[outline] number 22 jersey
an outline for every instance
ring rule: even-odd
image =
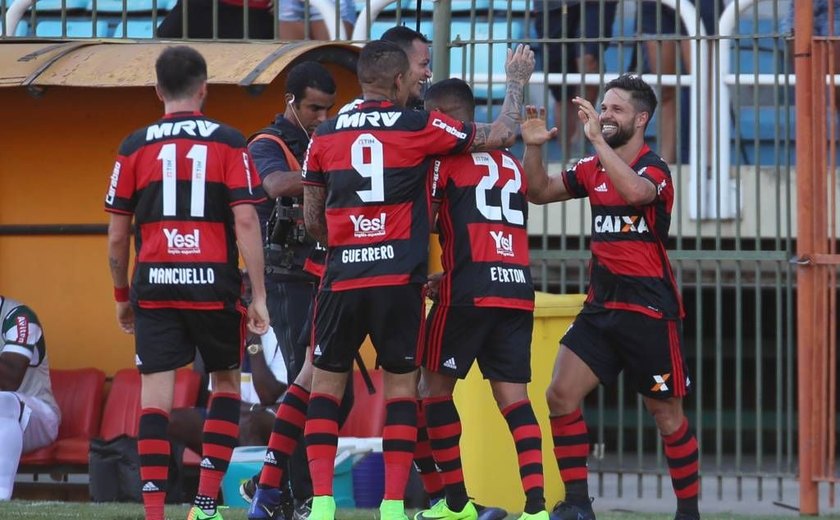
[[[439,289],[439,304],[445,306],[499,307],[532,311],[534,307],[534,293],[530,270],[527,230],[527,183],[521,164],[507,151],[496,150],[437,158],[432,165],[433,200],[440,203],[437,220],[444,272]]]
[[[311,142],[303,168],[304,184],[326,188],[326,216],[328,235],[326,270],[322,279],[321,291],[334,291],[425,282],[427,277],[429,222],[428,168],[432,156],[458,153],[467,149],[473,141],[474,125],[453,120],[440,112],[417,111],[397,106],[387,101],[367,101],[319,126]]]
[[[245,203],[256,204],[266,200],[259,177],[246,147],[246,139],[236,130],[199,113],[181,112],[167,115],[162,119],[131,134],[122,142],[105,199],[105,211],[134,216],[136,260],[132,284],[132,301],[144,308],[222,309],[236,306],[242,293],[232,206]]]

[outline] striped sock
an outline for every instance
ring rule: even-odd
[[[292,384],[288,389],[279,405],[273,427],[273,432],[269,438],[265,461],[260,475],[259,486],[263,488],[279,488],[285,468],[292,453],[296,448],[305,423],[310,394],[308,390],[296,384]]]
[[[403,500],[415,449],[417,433],[416,429],[417,411],[417,403],[415,399],[407,398],[394,398],[386,401],[386,418],[383,430],[383,455],[385,467],[385,483],[384,500]]]
[[[207,417],[204,424],[199,483],[196,498],[194,503],[208,513],[215,511],[216,501],[223,476],[228,469],[233,449],[238,445],[240,404],[240,396],[235,393],[214,392],[211,397]]]
[[[696,438],[689,428],[688,420],[684,418],[683,423],[672,435],[663,436],[665,453],[674,490],[678,503],[677,511],[694,515],[699,514],[698,505],[699,481],[699,463],[698,444]]]
[[[312,393],[310,400],[307,417],[304,429],[307,455],[312,482],[314,496],[333,496],[334,461],[337,453],[338,431],[339,399],[327,394]]]
[[[435,464],[427,431],[425,415],[422,405],[422,401],[418,401],[417,428],[417,439],[414,457],[414,463],[417,470],[422,481],[424,489],[432,502],[439,500],[444,498],[444,484]]]
[[[468,500],[464,480],[459,443],[462,431],[461,421],[451,396],[424,399],[423,404],[426,414],[428,434],[430,439],[432,451],[445,485],[447,506],[454,511],[462,511]]]
[[[140,461],[140,473],[146,520],[164,520],[164,506],[167,487],[168,472],[170,453],[170,445],[167,434],[169,416],[167,412],[154,408],[143,408],[139,419],[138,450]]]
[[[579,408],[570,414],[550,417],[550,422],[554,445],[554,453],[566,491],[566,501],[589,503],[587,459],[589,448],[588,430]]]
[[[542,440],[540,429],[530,401],[526,399],[505,407],[502,411],[512,435],[516,448],[521,480],[526,499],[524,513],[533,514],[545,510],[544,481],[541,446]]]

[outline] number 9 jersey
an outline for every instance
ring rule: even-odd
[[[432,164],[432,197],[439,205],[437,220],[444,272],[439,289],[439,305],[509,308],[532,311],[534,307],[534,292],[530,269],[527,229],[528,204],[527,199],[527,183],[521,164],[507,151],[495,150],[437,158]]]
[[[239,204],[256,204],[266,200],[259,177],[246,147],[246,140],[237,130],[192,111],[165,115],[162,119],[129,135],[121,145],[105,199],[105,211],[134,216],[136,260],[132,284],[132,302],[143,308],[174,308],[207,310],[232,308],[240,301],[241,281],[232,207]]]
[[[311,142],[303,168],[303,184],[326,188],[327,260],[321,291],[337,291],[425,282],[427,278],[429,222],[428,172],[431,156],[459,153],[469,148],[474,135],[474,125],[450,119],[440,112],[417,111],[397,106],[387,101],[368,101],[320,125]]]

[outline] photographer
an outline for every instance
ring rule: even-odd
[[[249,147],[265,190],[271,200],[258,208],[265,246],[266,292],[271,324],[288,367],[289,381],[293,381],[283,402],[289,401],[288,405],[279,407],[269,448],[282,441],[281,432],[287,432],[297,416],[305,417],[306,411],[301,414],[294,412],[294,407],[306,405],[311,384],[311,370],[304,370],[309,337],[310,306],[317,287],[325,250],[307,235],[303,225],[301,167],[312,132],[325,120],[334,103],[336,86],[329,72],[317,62],[304,61],[291,68],[286,79],[285,111],[275,117],[273,123],[249,138]],[[291,454],[275,453],[276,464],[267,471],[263,470],[260,480],[263,485],[277,491],[280,476],[288,476],[297,507],[295,517],[307,515],[306,502],[313,495],[305,453],[302,447]],[[255,495],[259,475],[242,486],[243,497],[249,500]],[[272,496],[270,502],[273,507],[287,502],[289,497]],[[348,410],[352,403],[352,397],[344,403]],[[291,418],[286,418],[287,411],[291,413]]]

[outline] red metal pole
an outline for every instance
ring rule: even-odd
[[[814,171],[812,162],[814,149],[813,135],[812,74],[812,58],[811,53],[813,26],[813,6],[811,0],[795,0],[794,69],[797,81],[795,95],[797,111],[796,131],[797,227],[797,254],[802,259],[815,252],[815,225],[813,207],[817,196],[825,195],[815,193],[813,179]],[[812,426],[813,372],[814,346],[820,332],[813,329],[814,318],[819,311],[815,297],[816,285],[816,269],[812,266],[800,265],[797,270],[798,301],[797,307],[798,405],[798,431],[800,498],[800,515],[817,515],[819,511],[817,483],[813,477],[813,457],[815,442]]]

